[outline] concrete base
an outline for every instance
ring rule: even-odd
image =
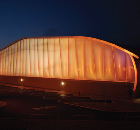
[[[72,92],[78,92],[92,95],[99,96],[110,97],[115,98],[126,99],[130,98],[128,96],[128,89],[127,87],[128,83],[126,82],[117,82],[101,81],[83,80],[75,80],[65,79],[47,78],[32,77],[10,76],[1,76],[0,78],[0,82],[3,83],[19,85],[34,87],[39,87],[49,89],[60,90]],[[62,86],[62,82],[64,83]],[[23,79],[23,81],[20,80]]]

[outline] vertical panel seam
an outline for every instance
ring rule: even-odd
[[[21,64],[20,60],[21,56],[21,41],[20,39],[19,46],[20,44],[19,51],[19,55],[20,53],[19,58],[19,77],[20,75],[20,68]]]
[[[68,39],[68,80],[69,78],[69,37]]]
[[[63,78],[63,73],[62,64],[61,51],[60,39],[59,37],[59,41],[60,51],[60,55],[61,67],[61,78]]]
[[[16,48],[16,53],[15,51],[16,55],[16,61],[15,72],[15,76],[17,76],[17,56],[18,50],[17,52],[18,46],[18,42],[15,44],[17,44],[15,50]]]
[[[38,63],[38,69],[37,67],[38,71],[38,77],[40,77],[39,68],[39,59],[38,46],[38,37],[37,39],[37,51]]]
[[[25,77],[26,75],[26,64],[27,60],[26,62],[27,58],[26,60],[27,54],[27,38],[26,40],[26,47],[25,51],[26,49],[25,58]]]
[[[104,76],[105,78],[104,74],[104,43],[102,43],[103,45],[102,49],[103,47],[103,58],[102,56],[103,60],[103,69],[102,67],[103,71],[103,81],[105,81],[105,80]]]
[[[14,74],[14,63],[15,51],[15,44],[12,46],[14,46],[13,57],[13,76]]]
[[[18,45],[17,49],[18,51],[18,55],[16,56],[18,56],[17,59],[18,69],[17,67],[18,71],[18,77],[20,75],[19,70],[20,72],[20,64],[19,59],[20,55],[19,54],[20,54],[20,50],[18,49],[20,46],[20,41],[18,41]]]
[[[8,49],[7,47],[6,56],[6,76],[8,73]]]
[[[8,63],[9,67],[8,65],[9,73],[10,76],[10,46],[7,48],[9,48],[8,51],[9,56],[8,61]]]
[[[93,56],[93,60],[94,70],[95,76],[95,80],[97,80],[97,78],[96,68],[95,61],[95,57],[94,48],[93,50],[94,46],[94,44],[93,46],[94,42],[93,44],[94,40],[92,40],[92,46]]]
[[[125,80],[127,83],[127,63],[126,59],[127,61],[126,55],[126,51],[125,53],[125,72],[126,76],[125,74],[126,80]]]
[[[11,61],[12,51],[12,47],[10,46],[11,51],[9,52],[11,52],[10,61],[10,76],[11,74],[11,63],[12,65]]]
[[[76,37],[75,39],[75,45],[76,57],[76,67],[77,65],[76,71],[78,75],[78,80],[79,78],[79,74],[78,61],[77,51],[76,42]],[[77,76],[77,75],[76,74],[76,76]]]
[[[3,74],[3,63],[4,65],[3,58],[3,49],[2,52],[2,76]]]
[[[5,74],[5,49],[4,51],[4,76]]]
[[[4,56],[4,49],[3,52],[3,76],[4,74],[4,59],[5,61]]]
[[[85,68],[86,70],[85,65],[85,37],[84,39],[84,58],[83,56],[84,62],[84,80],[85,78]]]
[[[5,62],[5,68],[4,75],[6,75],[6,48],[4,52],[5,53],[4,57],[5,55],[5,60],[4,58]]]
[[[1,50],[0,52],[0,76],[1,74]]]
[[[35,46],[35,37],[34,40],[34,72],[33,76],[35,77],[35,73],[36,71],[35,68],[36,70],[35,66],[36,62],[35,64],[35,57],[36,53]]]
[[[6,74],[6,58],[7,50],[5,48],[5,76]]]
[[[19,42],[18,40],[17,53],[18,51],[17,56],[17,60],[18,68],[17,66],[18,74],[19,77],[19,72],[20,66],[19,68],[20,64],[19,66],[20,62],[18,60],[20,55],[19,54],[20,50],[19,49],[20,44],[19,46]]]
[[[24,50],[24,40],[22,40],[22,50],[23,48],[22,52],[22,56],[21,54],[22,58],[22,62],[21,71],[21,76],[23,76],[23,66],[24,66],[23,62],[24,52],[23,54]]]
[[[2,71],[1,66],[2,68],[1,64],[2,66],[1,62],[2,64],[1,59],[1,50],[0,53],[0,75],[2,75],[1,69]]]
[[[47,40],[47,47],[48,59],[48,69],[49,73],[48,71],[49,76],[47,77],[50,77],[50,72],[49,67],[50,69],[49,64],[49,56],[48,43],[48,38]]]
[[[3,49],[1,52],[1,73],[3,76]]]
[[[45,77],[44,74],[44,37],[43,40],[43,77]]]
[[[54,57],[53,64],[53,79],[54,77],[54,76],[55,72],[54,74],[55,68],[55,63],[54,65],[55,61],[55,39],[54,37],[54,41],[53,52]]]
[[[8,66],[7,71],[7,75],[9,75],[9,47],[7,47],[8,51],[7,54],[8,52],[7,64],[8,62],[7,68]]]
[[[31,76],[31,61],[30,48],[30,41],[31,39],[29,37],[29,61],[30,73],[29,75]]]
[[[16,55],[15,59],[16,57],[15,69],[15,77],[17,74],[17,47],[18,43],[19,42],[15,43],[15,57]],[[17,44],[17,45],[16,46],[16,44]]]
[[[115,62],[114,49],[112,45],[112,50],[113,58],[114,66],[115,78],[115,82],[117,80],[116,77],[116,67]]]
[[[1,50],[0,52],[0,76],[1,74]]]
[[[17,75],[17,59],[18,47],[18,43],[17,41],[16,52],[16,63],[15,72],[16,77]]]

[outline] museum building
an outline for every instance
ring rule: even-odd
[[[5,83],[21,85],[38,87],[75,92],[79,92],[83,93],[108,96],[115,97],[120,96],[120,98],[126,98],[126,87],[129,82],[134,85],[134,90],[136,90],[137,82],[137,70],[135,62],[134,57],[138,59],[139,57],[133,53],[129,51],[114,44],[101,40],[95,38],[80,36],[63,36],[59,37],[39,37],[23,38],[16,41],[8,46],[4,48],[0,51],[0,82]]]

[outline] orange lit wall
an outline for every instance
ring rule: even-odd
[[[54,37],[32,38],[24,38],[17,41],[5,48],[0,51],[0,75],[17,76],[37,77],[50,78],[70,79],[81,80],[109,81],[116,82],[130,82],[134,83],[134,89],[136,89],[137,79],[137,71],[135,63],[132,56],[138,58],[136,55],[126,50],[111,43],[103,41],[98,39],[86,37],[76,36],[71,37]]]

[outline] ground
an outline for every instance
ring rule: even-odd
[[[115,112],[111,110],[111,105],[113,110],[118,103],[118,109],[126,107],[132,108],[136,107],[138,109],[139,106],[132,104],[128,101],[126,102],[113,99],[107,100],[105,105],[105,100],[92,100],[88,97],[78,96],[73,96],[69,93],[65,93],[52,90],[42,91],[29,88],[29,89],[8,86],[0,85],[0,101],[5,102],[7,105],[0,109],[0,129],[3,130],[8,129],[12,130],[19,129],[57,129],[57,130],[61,129],[76,130],[94,129],[101,130],[99,129],[106,130],[112,129],[117,130],[117,129],[121,130],[128,129],[126,130],[135,129],[135,130],[140,128],[140,111],[119,112],[115,111]],[[65,95],[67,97],[61,97]],[[115,100],[115,103],[111,102]],[[93,108],[94,105],[94,110]],[[117,104],[116,103],[117,100]]]

